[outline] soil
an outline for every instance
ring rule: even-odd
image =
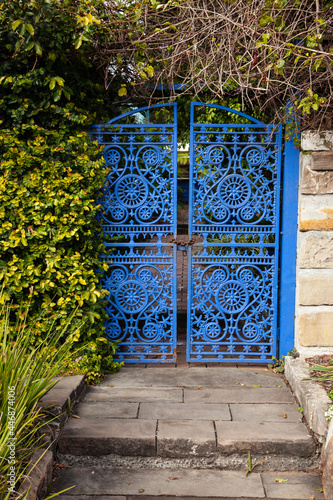
[[[331,367],[332,372],[332,378],[328,380],[324,381],[318,381],[319,384],[325,389],[327,393],[333,390],[333,355],[318,355],[313,357],[305,359],[311,365],[316,364],[321,365],[327,367]],[[310,377],[315,379],[320,378],[328,372],[325,372],[309,370]]]

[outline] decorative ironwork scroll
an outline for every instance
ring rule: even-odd
[[[228,124],[222,125],[194,123],[194,110],[200,103],[191,103],[190,215],[189,236],[199,235],[201,240],[189,249],[189,288],[187,344],[188,348],[187,361],[206,362],[267,362],[276,352],[277,329],[276,325],[277,309],[277,292],[280,179],[282,131],[280,126],[265,125],[246,115],[239,113],[248,124]],[[217,106],[211,106],[229,112],[233,110]]]
[[[176,104],[142,108],[117,117],[104,126],[98,125],[91,128],[91,137],[105,147],[103,154],[107,176],[100,201],[102,208],[100,217],[106,239],[105,244],[111,251],[101,259],[108,263],[109,268],[101,283],[109,292],[106,310],[109,318],[105,325],[107,337],[120,342],[116,360],[130,362],[175,362],[176,332],[176,246],[169,241],[176,236],[177,211],[176,188],[177,146]],[[163,117],[167,123],[154,124],[158,116]]]

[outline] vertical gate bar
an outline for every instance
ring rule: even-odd
[[[192,231],[193,211],[194,189],[194,175],[193,175],[195,153],[194,136],[195,102],[191,102],[190,111],[190,139],[189,174],[189,200],[188,223],[188,236],[190,240],[193,235]],[[188,271],[187,300],[187,323],[186,346],[186,361],[190,363],[191,359],[192,344],[191,340],[192,320],[192,304],[193,298],[192,285],[192,247],[189,246],[187,257]]]
[[[186,361],[189,362],[191,361],[192,347],[191,337],[192,325],[192,313],[191,315],[192,307],[192,300],[193,296],[192,291],[192,248],[193,247],[189,246],[187,254],[188,260],[188,277],[187,300],[187,322],[186,345]]]
[[[177,362],[177,246],[174,242],[173,247],[173,265],[174,263],[173,272],[173,288],[172,292],[173,298],[172,296],[173,310],[173,322],[172,326],[173,330],[172,342],[172,346],[174,362]]]
[[[189,219],[188,224],[188,228],[189,238],[192,238],[192,227],[193,211],[194,189],[193,168],[194,170],[194,154],[195,156],[194,147],[194,109],[195,103],[191,101],[190,114],[190,148],[189,171],[189,210],[188,217]],[[189,266],[191,262],[189,258],[188,262]]]
[[[173,192],[173,198],[174,228],[174,232],[173,234],[175,239],[177,236],[177,219],[178,221],[177,212],[177,177],[178,167],[177,163],[178,157],[178,122],[177,107],[177,103],[172,103],[173,105],[174,120],[173,139],[173,171],[174,175]],[[176,266],[178,261],[175,259],[174,264]]]
[[[274,316],[275,320],[274,325],[273,346],[273,350],[276,354],[277,350],[277,344],[279,340],[278,335],[279,331],[278,326],[279,293],[279,271],[280,249],[280,240],[279,236],[280,232],[280,218],[281,180],[282,175],[281,171],[282,167],[282,133],[283,131],[282,124],[280,124],[278,134],[278,158],[277,165],[278,171],[276,193],[276,219],[275,242],[275,268],[273,289],[274,291]]]
[[[299,136],[293,136],[285,142],[283,177],[283,193],[281,223],[281,235],[280,280],[280,302],[279,315],[280,335],[279,356],[285,355],[292,350],[294,346],[295,324],[295,297],[296,275],[297,233],[298,209],[299,169],[299,148],[294,144],[295,139],[299,138]]]

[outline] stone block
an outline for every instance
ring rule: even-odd
[[[138,411],[139,403],[119,401],[115,404],[111,404],[110,402],[95,402],[94,404],[90,403],[90,404],[83,402],[79,405],[75,413],[77,415],[81,418],[94,419],[101,420],[99,419],[122,418],[136,419]]]
[[[231,404],[230,409],[232,417],[232,421],[253,422],[302,422],[302,417],[296,404]]]
[[[184,391],[184,399],[185,403],[193,402],[210,404],[211,403],[294,403],[295,401],[289,389],[285,385],[284,381],[278,378],[276,381],[275,387],[269,388],[255,387],[238,387],[237,390],[229,388],[209,390],[207,389],[196,390],[186,389]]]
[[[75,455],[89,455],[96,456],[105,455],[113,453],[120,455],[137,456],[155,456],[155,443],[156,421],[152,421],[132,419],[123,420],[119,419],[90,420],[86,419],[79,420],[71,419],[67,423],[59,440],[58,447],[60,453]]]
[[[72,376],[67,376],[53,379],[56,383],[39,402],[38,405],[48,410],[48,412],[57,417],[62,427],[67,417],[68,406],[72,407],[74,403],[81,400],[86,390],[85,375],[74,375]]]
[[[28,469],[26,473],[26,477],[19,489],[18,493],[19,493],[27,500],[39,500],[45,497],[52,482],[53,466],[53,452],[43,449],[38,449],[32,455]]]
[[[161,499],[165,497],[189,498],[194,497],[198,500],[206,498],[225,499],[257,499],[266,497],[259,474],[251,474],[246,477],[243,471],[208,470],[172,468],[162,469],[129,469],[96,467],[92,468],[79,468],[61,469],[56,487],[56,492],[76,484],[72,494],[77,498],[82,495],[92,495],[96,495],[98,499],[105,495],[120,495],[128,498],[139,497]],[[111,496],[110,500],[115,497]]]
[[[320,152],[313,152],[312,155],[313,166],[313,170],[320,171],[332,171],[333,169],[333,152],[331,151],[324,151]]]
[[[230,455],[236,453],[248,453],[249,450],[253,454],[280,454],[307,457],[315,454],[316,445],[303,423],[273,422],[251,422],[234,421],[230,422],[215,422],[216,427],[218,447],[218,451],[222,454]]]
[[[147,388],[151,387],[155,389],[161,388],[190,387],[226,387],[239,386],[240,383],[245,383],[246,386],[257,385],[264,387],[274,387],[276,376],[274,373],[264,372],[251,368],[219,367],[212,367],[208,369],[202,366],[178,368],[156,366],[156,367],[139,370],[134,374],[136,368],[123,368],[114,375],[106,377],[99,387],[104,389],[127,388]]]
[[[302,172],[301,191],[302,194],[328,194],[333,193],[333,171],[315,171],[313,168],[313,164],[312,155],[301,155],[300,159]]]
[[[323,487],[326,500],[327,499],[333,499],[333,439],[330,439],[326,446],[322,456],[322,473],[323,471],[322,479]]]
[[[299,268],[302,269],[333,269],[333,232],[329,232],[309,231],[311,232],[299,233]]]
[[[159,403],[152,402],[150,403],[141,403],[140,405],[139,418],[148,419],[180,420],[231,420],[228,404],[202,404],[202,402],[198,403]]]
[[[264,487],[268,498],[281,499],[288,500],[311,499],[315,500],[324,499],[324,495],[319,491],[322,487],[320,477],[314,474],[302,473],[303,472],[289,473],[282,473],[270,472],[268,473],[263,473],[262,476]],[[277,478],[285,479],[287,481],[280,483],[274,480]]]
[[[210,456],[216,452],[216,440],[213,422],[209,421],[197,421],[179,420],[173,421],[161,420],[158,422],[157,441],[157,455],[164,457],[177,457],[200,456]]]
[[[296,326],[300,345],[307,347],[313,347],[318,346],[329,347],[333,347],[333,337],[332,333],[333,329],[333,307],[312,307],[300,307],[298,310]]]
[[[183,393],[181,388],[174,389],[164,388],[133,388],[129,387],[119,388],[110,388],[97,386],[89,389],[89,391],[84,400],[86,402],[99,402],[124,401],[133,402],[156,401],[172,401],[181,403],[183,398]]]
[[[301,147],[303,151],[329,151],[333,150],[333,132],[329,131],[324,131],[320,132],[314,131],[306,131],[302,133],[301,140]]]
[[[300,405],[303,409],[304,416],[309,427],[314,433],[320,443],[324,443],[327,433],[327,422],[325,416],[326,409],[330,402],[325,390],[321,385],[314,381],[309,379],[309,374],[308,365],[303,357],[295,358],[288,356],[285,359],[285,375],[294,393],[298,400]]]
[[[333,305],[333,269],[318,269],[316,270],[300,270],[298,278],[299,294],[299,304],[304,306],[317,305]]]
[[[315,230],[326,231],[333,230],[333,195],[327,195],[317,196],[311,195],[313,196],[302,196],[300,204],[299,225],[300,231],[310,231]]]

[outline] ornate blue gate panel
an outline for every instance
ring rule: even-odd
[[[105,245],[111,251],[101,259],[108,263],[109,268],[101,283],[109,292],[106,310],[109,318],[105,326],[108,339],[121,341],[116,358],[128,362],[175,362],[176,332],[176,245],[172,242],[176,236],[177,214],[176,184],[177,172],[177,135],[176,104],[142,108],[117,117],[104,126],[100,125],[94,126],[91,131],[92,138],[105,146],[103,155],[108,175],[99,201],[103,207],[100,216],[106,238]],[[167,123],[154,124],[159,113]]]
[[[280,183],[282,130],[280,126],[266,125],[246,115],[220,106],[205,105],[244,117],[241,124],[209,124],[195,123],[194,115],[196,107],[205,106],[199,103],[191,103],[190,211],[189,237],[198,240],[189,250],[189,295],[188,306],[187,361],[218,362],[267,362],[276,354],[277,334],[277,297]]]

